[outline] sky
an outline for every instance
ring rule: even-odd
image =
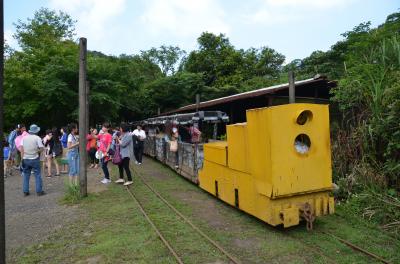
[[[111,55],[136,54],[143,50],[164,45],[178,46],[188,52],[197,48],[197,39],[202,32],[224,33],[236,48],[247,49],[251,47],[258,48],[265,46],[271,47],[286,56],[286,62],[306,57],[316,50],[326,51],[335,43],[342,38],[340,34],[352,29],[361,22],[371,21],[373,27],[383,23],[389,14],[400,11],[400,0],[232,0],[5,0],[5,36],[7,43],[16,49],[19,45],[12,37],[16,29],[13,23],[33,17],[35,11],[43,7],[66,12],[76,21],[76,38],[87,37],[88,49],[95,50]]]

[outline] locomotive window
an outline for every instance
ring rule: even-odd
[[[305,110],[301,112],[297,118],[296,122],[300,125],[304,125],[307,121],[311,121],[313,116],[311,111],[309,110]]]
[[[295,138],[294,147],[297,153],[301,154],[305,154],[308,153],[311,146],[311,141],[309,137],[305,134],[300,134]]]

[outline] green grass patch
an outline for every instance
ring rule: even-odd
[[[68,183],[65,183],[65,193],[62,199],[61,198],[61,203],[64,204],[71,205],[79,203],[82,199],[80,192],[80,188],[79,185],[72,185]]]
[[[172,170],[146,158],[144,165],[134,168],[141,172],[144,178],[174,206],[198,226],[204,232],[243,263],[327,263],[331,260],[337,263],[375,263],[369,258],[355,251],[320,231],[329,231],[394,263],[400,263],[400,242],[390,237],[374,225],[354,216],[350,218],[343,207],[339,206],[335,215],[319,218],[315,224],[315,232],[307,232],[304,225],[288,229],[272,227],[216,199],[176,174]],[[46,242],[16,252],[8,263],[175,263],[174,259],[140,212],[138,207],[122,185],[111,184],[106,191],[96,194],[92,194],[79,202],[78,206],[84,212],[77,222],[64,227],[51,236]],[[148,189],[135,175],[131,189],[143,205],[149,216],[185,263],[228,263],[227,258],[187,225]]]

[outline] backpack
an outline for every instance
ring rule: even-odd
[[[120,146],[118,143],[115,147],[115,151],[112,159],[112,163],[116,165],[118,165],[122,163],[122,157],[120,151]]]
[[[53,152],[56,157],[60,156],[63,152],[63,150],[62,145],[60,141],[55,141],[54,144],[53,148]]]

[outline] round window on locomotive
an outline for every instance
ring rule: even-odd
[[[300,125],[303,125],[312,120],[313,116],[312,112],[309,110],[305,110],[301,112],[298,116],[296,120],[296,123]]]
[[[304,134],[299,134],[295,139],[294,143],[294,147],[296,152],[303,155],[308,153],[310,149],[311,145],[311,141],[308,135]]]

